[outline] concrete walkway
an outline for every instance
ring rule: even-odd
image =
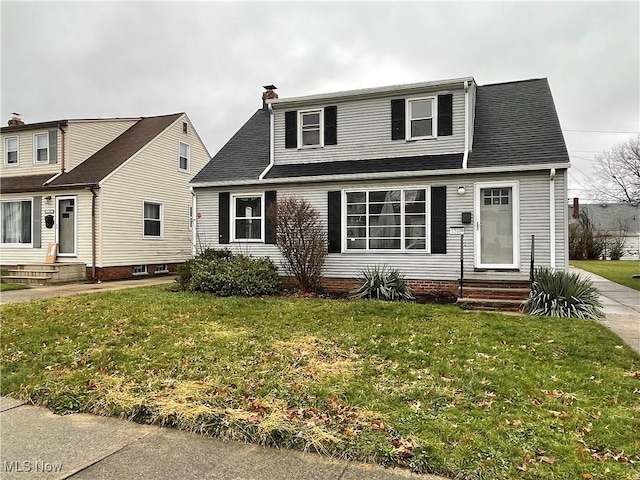
[[[606,317],[599,322],[605,325],[619,336],[632,348],[640,354],[640,291],[615,283],[602,277],[584,270],[573,267],[570,267],[570,272],[579,274],[584,277],[589,278],[600,292],[600,298]]]
[[[79,294],[100,292],[155,285],[164,284],[173,282],[176,277],[173,275],[168,276],[162,276],[129,280],[110,281],[98,283],[76,283],[60,285],[43,286],[33,287],[29,289],[0,292],[0,304],[10,303],[25,302],[62,296],[67,296]]]
[[[0,397],[0,476],[3,480],[16,479],[164,479],[277,480],[286,479],[309,480],[354,480],[359,479],[382,480],[446,480],[432,475],[417,475],[401,469],[386,469],[376,466],[327,458],[314,454],[260,447],[255,445],[219,440],[168,428],[138,424],[128,421],[85,414],[55,415],[47,409],[24,404],[11,398]]]

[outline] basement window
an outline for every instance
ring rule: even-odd
[[[157,273],[168,273],[168,265],[165,263],[161,264],[159,264],[155,265],[155,269],[154,272]]]
[[[133,275],[144,275],[148,274],[147,267],[147,265],[134,265],[133,268]]]

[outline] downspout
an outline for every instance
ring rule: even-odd
[[[550,268],[555,271],[556,265],[556,239],[555,198],[555,178],[556,172],[555,168],[551,168],[550,173],[549,193],[550,197]]]
[[[62,126],[61,124],[57,125],[61,132],[61,143],[62,141],[61,150],[61,173],[64,173],[65,171],[65,131]]]
[[[274,114],[273,109],[271,104],[269,102],[268,107],[270,118],[270,140],[269,165],[265,169],[259,176],[259,180],[263,180],[268,173],[274,165]]]
[[[469,152],[469,125],[470,123],[469,118],[470,114],[469,109],[469,83],[466,79],[464,82],[465,98],[465,126],[464,133],[465,131],[464,144],[464,152],[463,156],[462,169],[465,170],[467,169],[467,165]]]
[[[191,221],[192,237],[192,256],[196,257],[197,253],[197,226],[198,226],[196,209],[197,205],[197,198],[194,190],[192,186],[189,187],[192,197],[192,213],[190,221]]]
[[[92,280],[99,283],[99,280],[97,279],[96,266],[96,199],[97,195],[95,191],[95,187],[91,185],[90,190],[92,194],[91,224],[92,250]]]

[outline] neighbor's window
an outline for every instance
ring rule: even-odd
[[[300,145],[304,147],[307,146],[322,146],[322,110],[316,110],[314,111],[300,112]]]
[[[144,201],[144,238],[162,238],[162,211],[163,207],[162,203],[150,202]]]
[[[422,99],[408,100],[408,107],[407,111],[408,117],[408,123],[410,126],[408,133],[410,139],[429,137],[433,136],[433,126],[434,117],[433,119],[434,102],[432,98],[426,98]]]
[[[400,189],[373,191],[356,191],[346,192],[346,250],[426,250],[427,240],[427,205],[426,198],[427,188],[417,189]]]
[[[17,200],[15,201],[4,201],[0,203],[1,227],[1,244],[32,244],[32,230],[33,226],[32,221],[32,200]]]
[[[134,265],[133,268],[133,275],[140,275],[147,274],[147,265]]]
[[[34,135],[34,163],[49,163],[49,136],[47,132],[43,134],[38,134]]]
[[[9,166],[12,165],[18,165],[18,137],[5,137],[5,165]]]
[[[185,171],[189,171],[190,167],[190,147],[187,143],[179,142],[179,170]]]
[[[233,212],[234,240],[262,240],[263,212],[263,199],[260,194],[255,196],[233,196]]]

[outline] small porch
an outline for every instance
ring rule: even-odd
[[[23,284],[34,286],[43,286],[57,284],[79,282],[86,280],[86,264],[79,262],[59,262],[54,263],[29,263],[1,267],[3,271],[8,273],[2,276],[2,281],[6,283]]]

